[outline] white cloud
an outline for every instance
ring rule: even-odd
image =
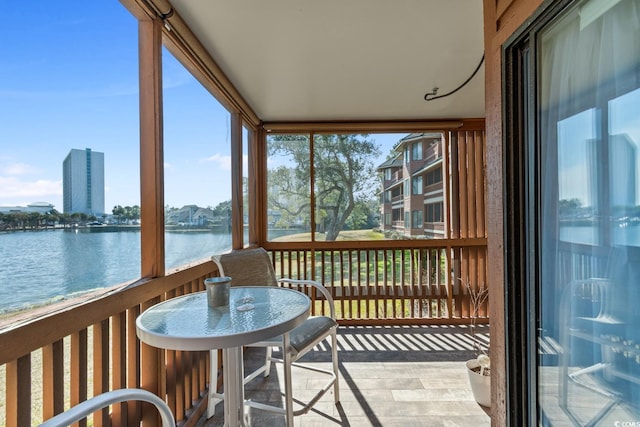
[[[558,191],[560,200],[564,199],[569,200],[574,198],[579,199],[583,206],[591,206],[592,204],[590,194],[589,181],[587,169],[583,163],[569,167],[560,168],[559,174]]]
[[[221,169],[226,170],[231,170],[231,156],[218,154],[213,154],[215,155],[205,158],[201,159],[200,162],[207,163],[211,162],[215,163],[219,165]]]
[[[15,177],[0,176],[0,200],[3,204],[15,204],[11,202],[5,203],[4,200],[20,200],[30,203],[37,201],[49,201],[54,198],[59,198],[63,191],[62,180],[55,181],[47,180],[23,181]]]
[[[3,175],[16,176],[24,175],[33,174],[41,172],[39,169],[31,165],[24,163],[13,163],[3,167],[0,171]]]

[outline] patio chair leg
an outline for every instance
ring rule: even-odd
[[[266,356],[264,368],[264,376],[265,378],[269,376],[270,374],[271,365],[272,361],[272,347],[266,347]]]
[[[285,400],[286,426],[289,427],[293,427],[294,416],[293,411],[293,405],[291,369],[290,338],[288,333],[284,333],[283,336],[283,348],[282,348],[284,363]]]
[[[334,400],[337,405],[340,401],[339,392],[339,370],[337,349],[338,345],[337,340],[337,334],[335,329],[334,329],[331,340],[332,354],[333,370],[335,375],[334,390]]]

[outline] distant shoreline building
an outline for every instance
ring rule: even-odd
[[[63,213],[84,213],[89,215],[102,216],[105,212],[104,153],[96,152],[88,148],[84,150],[72,149],[63,162]]]
[[[0,206],[0,213],[18,213],[22,212],[27,213],[31,213],[35,212],[40,213],[51,213],[54,209],[54,205],[50,203],[46,202],[35,202],[25,206]]]

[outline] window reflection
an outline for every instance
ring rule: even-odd
[[[640,88],[618,97],[609,102],[609,134],[610,144],[609,153],[611,175],[610,190],[613,221],[613,242],[617,245],[625,245],[640,246],[640,189],[638,171],[640,160],[638,146],[640,139],[640,121],[638,117],[638,108],[640,104]]]
[[[168,50],[163,48],[163,105],[165,217],[165,261],[167,270],[207,258],[213,253],[225,252],[231,248],[231,168],[230,115]]]
[[[640,302],[640,238],[640,222],[638,177],[640,129],[640,34],[638,2],[630,0],[608,3],[592,0],[576,2],[540,34],[539,56],[540,153],[539,174],[542,191],[540,200],[539,284],[535,294],[539,321],[530,327],[536,331],[538,416],[546,425],[621,425],[638,420],[640,415],[640,342],[638,306]]]
[[[595,109],[590,109],[558,122],[558,189],[559,199],[558,206],[560,225],[560,240],[578,243],[593,244],[597,243],[596,207],[598,206],[598,183],[596,178],[599,174],[597,168],[599,139],[597,139],[596,120],[597,115]]]

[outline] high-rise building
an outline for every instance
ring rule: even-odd
[[[104,153],[95,152],[88,148],[84,150],[72,149],[63,162],[63,213],[85,213],[91,215],[99,216],[105,214],[104,179]]]

